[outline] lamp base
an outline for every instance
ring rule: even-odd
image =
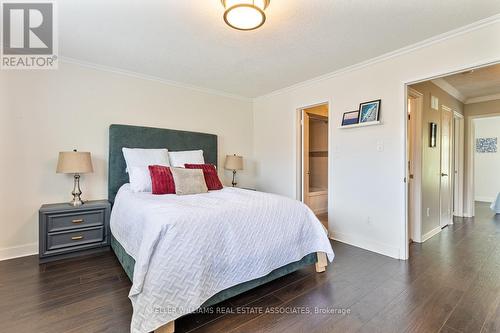
[[[70,201],[69,204],[70,205],[74,207],[80,207],[85,204],[84,203],[81,199],[74,199]]]
[[[70,201],[69,204],[74,207],[79,207],[83,205],[85,203],[81,200],[81,196],[82,192],[79,184],[80,176],[79,174],[75,174],[74,177],[74,188],[72,192],[73,198],[74,199]]]
[[[235,180],[236,172],[236,170],[233,170],[232,186],[232,187],[236,187],[237,183]]]

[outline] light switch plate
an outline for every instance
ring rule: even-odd
[[[439,101],[438,97],[434,96],[431,95],[431,108],[435,110],[439,110]]]
[[[383,152],[384,150],[384,141],[380,140],[378,141],[377,142],[377,151],[379,152]]]

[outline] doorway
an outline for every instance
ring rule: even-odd
[[[490,205],[495,202],[500,191],[500,178],[497,171],[500,170],[500,156],[498,146],[498,139],[500,136],[500,117],[497,113],[471,119],[472,125],[474,129],[473,133],[474,142],[472,155],[473,157],[473,170],[474,182],[473,197],[476,205]],[[496,102],[500,105],[500,101]]]
[[[301,199],[316,215],[327,230],[328,228],[328,185],[329,163],[328,153],[329,149],[329,131],[328,104],[321,104],[300,110],[300,120],[301,155],[300,153],[301,165],[300,179],[301,187]]]
[[[458,112],[454,112],[454,117],[453,132],[454,130],[453,143],[454,156],[453,167],[454,171],[453,176],[453,215],[459,217],[464,217],[464,211],[463,205],[464,199],[464,171],[465,133],[464,116]]]
[[[443,227],[453,224],[454,202],[456,201],[454,188],[455,180],[455,169],[458,173],[462,171],[460,163],[455,163],[455,143],[459,144],[463,140],[462,136],[456,138],[454,110],[461,115],[464,111],[463,104],[442,90],[431,81],[408,86],[407,101],[407,134],[406,138],[407,164],[407,217],[408,221],[407,234],[408,243],[413,242],[422,243],[440,232]]]
[[[453,114],[451,108],[442,105],[441,120],[441,133],[440,137],[441,141],[441,158],[440,163],[441,167],[440,178],[440,227],[443,228],[453,223],[452,206],[453,199],[452,184],[452,171],[453,151],[452,147],[453,137],[453,133],[452,129],[453,123]]]

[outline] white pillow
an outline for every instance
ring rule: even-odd
[[[148,165],[155,165],[170,166],[167,149],[152,149],[130,148],[122,148],[123,155],[127,166],[126,170],[129,174],[129,181],[133,192],[152,192],[152,185]]]
[[[183,151],[173,152],[169,151],[168,154],[171,167],[179,167],[184,168],[184,164],[205,164],[203,154],[203,150],[194,150],[192,151]]]
[[[152,192],[152,182],[148,166],[134,166],[129,169],[129,177],[130,187],[133,192]]]
[[[122,150],[127,167],[127,173],[131,167],[140,166],[147,167],[150,165],[155,165],[170,166],[168,154],[168,149],[153,149],[131,148],[122,148]]]

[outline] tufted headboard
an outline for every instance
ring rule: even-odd
[[[218,144],[216,135],[202,133],[146,127],[123,125],[111,125],[109,131],[109,159],[108,182],[108,200],[113,204],[116,195],[120,187],[124,184],[129,182],[128,174],[126,172],[126,165],[122,151],[122,147],[133,148],[166,148],[170,151],[197,150],[203,150],[205,162],[217,165],[218,151]]]

